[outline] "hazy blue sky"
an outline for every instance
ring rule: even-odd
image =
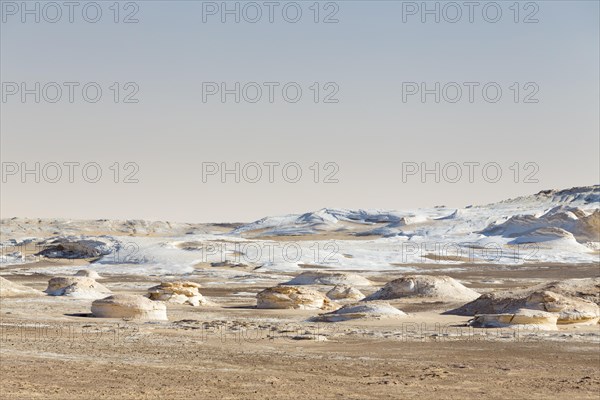
[[[452,24],[456,9],[443,2],[427,2],[429,8],[440,7],[440,23],[431,14],[421,21],[421,2],[381,1],[318,2],[319,23],[314,22],[315,1],[277,2],[272,23],[268,21],[268,8],[259,0],[263,19],[251,24],[255,8],[238,1],[242,15],[238,24],[230,14],[224,24],[219,13],[207,14],[223,4],[197,1],[140,1],[119,3],[118,23],[114,23],[114,1],[97,2],[103,13],[96,24],[83,18],[94,19],[96,7],[80,2],[70,23],[66,7],[57,23],[48,22],[57,14],[46,2],[39,2],[40,22],[34,22],[35,15],[22,14],[21,2],[2,2],[1,47],[1,154],[4,172],[1,195],[1,217],[136,218],[184,221],[248,221],[268,215],[307,211],[327,207],[403,209],[438,205],[457,206],[490,202],[547,189],[596,184],[600,181],[599,100],[599,2],[587,1],[488,2],[479,2],[469,23],[468,8],[459,0],[462,18]],[[227,163],[299,163],[303,174],[298,183],[288,183],[276,167],[273,184],[264,176],[258,183],[208,176],[203,183],[202,166],[204,162]],[[467,163],[499,163],[503,178],[490,184],[477,167],[472,184],[465,175],[457,183],[427,175],[424,184],[418,174],[402,178],[403,163]],[[218,94],[203,102],[203,82],[234,84],[256,82],[265,90],[260,101],[235,103],[231,94],[223,104]],[[420,94],[408,96],[406,82],[425,83],[431,88],[454,81],[464,90],[456,103],[452,84],[437,104],[432,93],[422,103]],[[98,163],[104,175],[96,184],[85,181],[76,167],[73,184],[67,180],[65,162]],[[55,92],[51,84],[36,104],[33,93],[21,100],[21,82],[29,89],[56,81],[64,90],[57,103],[49,103]],[[30,173],[23,181],[13,166],[34,168],[36,161],[48,169],[38,184]],[[81,86],[94,81],[103,91],[97,104],[83,100]],[[294,81],[303,91],[296,104],[285,100],[280,87]],[[484,99],[481,87],[491,82],[503,90],[496,103]],[[336,163],[338,183],[323,183],[327,162]],[[51,182],[52,162],[62,165],[63,179]],[[136,171],[127,162],[136,163],[138,183],[122,183],[127,174]],[[272,103],[267,100],[266,82],[278,82]],[[64,82],[78,82],[71,104]],[[469,102],[466,82],[476,82],[473,102]],[[285,21],[294,17],[297,3],[303,14],[297,24]],[[337,90],[337,103],[324,103],[324,96]],[[121,101],[137,87],[136,104]],[[119,103],[114,102],[113,82],[119,82]],[[138,23],[123,23],[124,17],[133,12]],[[319,161],[319,183],[314,183],[314,163]],[[119,183],[113,182],[115,161],[119,163]],[[314,83],[319,82],[319,103],[314,101]],[[338,23],[322,22],[331,12]],[[514,183],[515,161],[521,173]],[[496,9],[503,13],[494,24]]]

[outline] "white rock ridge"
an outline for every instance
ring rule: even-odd
[[[92,303],[91,309],[93,316],[101,318],[118,318],[142,320],[168,320],[166,309],[166,305],[162,302],[149,300],[148,298],[140,295],[116,294],[102,299],[96,300]]]
[[[483,234],[490,235],[500,235],[506,237],[520,237],[540,229],[545,229],[549,232],[563,232],[560,234],[571,233],[570,237],[576,238],[580,241],[600,241],[600,211],[597,209],[590,213],[580,208],[562,205],[553,208],[540,216],[526,214],[513,216],[503,223],[493,224],[482,231]]]

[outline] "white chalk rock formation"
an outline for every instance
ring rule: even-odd
[[[101,279],[101,277],[96,271],[88,269],[83,269],[85,270],[80,270],[75,273],[75,276],[86,277],[96,280],[97,279]]]
[[[548,290],[565,296],[577,298],[593,302],[600,306],[600,277],[594,278],[581,278],[569,279],[561,281],[555,281],[550,283],[537,286],[531,289],[538,290]]]
[[[557,314],[558,324],[596,324],[600,316],[600,307],[593,301],[597,301],[600,280],[596,277],[587,279],[573,279],[534,286],[532,288],[484,294],[475,300],[447,313],[460,315],[471,316],[479,314],[488,314],[511,313],[519,309],[524,308],[551,312]]]
[[[41,296],[42,292],[32,288],[10,281],[4,278],[0,277],[0,298],[21,297],[26,297]]]
[[[117,294],[102,299],[96,300],[92,303],[91,311],[95,317],[104,318],[119,318],[145,320],[167,320],[166,306],[163,302],[153,301],[141,295]]]
[[[596,209],[591,214],[577,207],[572,207],[564,205],[558,205],[541,216],[529,215],[514,215],[504,222],[498,224],[494,223],[486,228],[480,233],[487,235],[500,235],[506,237],[518,237],[541,228],[550,228],[551,232],[555,227],[561,230],[555,232],[566,231],[579,242],[592,241],[596,242],[600,241],[600,210]]]
[[[359,300],[365,298],[364,294],[357,289],[351,286],[343,285],[337,285],[327,293],[327,297],[333,300]]]
[[[117,245],[114,239],[107,237],[65,236],[67,237],[59,237],[51,238],[40,243],[45,249],[36,254],[51,258],[58,258],[77,259],[92,258],[107,255],[114,251]]]
[[[386,302],[364,302],[345,305],[341,308],[337,310],[317,316],[312,320],[323,322],[335,322],[358,319],[369,319],[398,318],[408,315]]]
[[[72,297],[96,299],[104,297],[112,292],[108,288],[92,279],[87,277],[75,276],[71,276],[67,277],[54,277],[49,280],[47,289],[44,291],[51,296],[68,296]]]
[[[525,300],[525,308],[540,310],[550,312],[557,315],[557,324],[571,324],[594,325],[598,323],[600,316],[600,308],[597,304],[584,300],[568,297],[549,291],[539,291],[533,293]]]
[[[260,291],[257,295],[257,308],[264,309],[328,309],[332,307],[330,300],[318,291],[306,288],[291,286],[277,286]]]
[[[366,278],[357,274],[340,272],[318,271],[307,271],[300,274],[285,284],[286,285],[342,285],[365,286],[369,286],[373,283]]]
[[[509,313],[513,312],[518,309],[525,307],[525,299],[528,294],[520,292],[516,293],[510,292],[495,292],[482,294],[480,297],[456,309],[445,312],[451,314],[469,316],[473,316],[479,314],[486,314]]]
[[[199,284],[192,282],[162,282],[161,284],[148,289],[148,298],[152,300],[164,301],[179,304],[188,304],[192,306],[204,306],[215,305],[203,297],[199,290],[200,286]]]
[[[364,299],[371,300],[405,298],[416,297],[434,299],[442,301],[463,301],[472,300],[478,298],[480,294],[466,287],[451,277],[445,276],[408,275],[387,283],[383,288]]]
[[[492,314],[484,314],[476,315],[474,319],[468,322],[470,326],[482,328],[491,328],[514,327],[528,328],[532,327],[544,330],[557,330],[557,315],[555,314],[543,311],[526,309],[519,309],[512,313]]]

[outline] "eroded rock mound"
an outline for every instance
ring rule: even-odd
[[[548,290],[552,292],[593,302],[600,306],[600,277],[590,278],[569,279],[561,281],[556,281],[546,284],[539,285],[533,288],[535,290]]]
[[[383,288],[364,299],[367,300],[380,300],[417,297],[434,299],[442,301],[463,301],[476,299],[480,294],[466,287],[451,277],[445,276],[408,275],[387,283]]]
[[[589,215],[580,218],[580,222],[575,233],[578,236],[591,241],[600,242],[600,209],[596,209],[594,212]]]
[[[311,289],[293,286],[277,286],[260,291],[257,295],[257,308],[264,309],[330,309],[332,306],[329,299],[319,292]]]
[[[548,229],[558,228],[560,231],[570,233],[574,239],[580,242],[591,241],[600,242],[600,210],[597,209],[590,213],[577,207],[572,207],[564,205],[560,205],[553,208],[541,216],[529,215],[514,215],[504,222],[497,224],[495,223],[480,232],[486,235],[500,235],[506,237],[517,237],[525,235],[541,228]]]
[[[82,298],[92,298],[96,299],[104,297],[112,292],[108,288],[92,279],[87,277],[75,276],[71,276],[67,277],[54,277],[49,280],[47,289],[44,291],[51,296],[68,296]]]
[[[80,270],[75,273],[75,276],[86,277],[96,280],[97,279],[101,279],[101,277],[96,271],[88,269],[83,269],[85,270]]]
[[[393,318],[397,318],[408,315],[388,303],[375,301],[376,302],[364,302],[345,305],[341,308],[337,310],[317,316],[312,320],[324,322],[336,322],[357,319],[372,319]]]
[[[473,316],[479,314],[485,314],[508,313],[525,307],[525,304],[527,295],[517,295],[511,292],[494,292],[483,294],[478,298],[454,310],[447,311],[446,314],[451,314],[467,316]]]
[[[201,306],[215,305],[206,299],[199,291],[200,285],[193,282],[162,282],[161,284],[148,289],[148,299],[155,300],[164,301],[179,304],[188,304],[194,306]]]
[[[96,300],[92,303],[91,311],[95,317],[104,318],[120,318],[146,320],[167,320],[166,306],[163,302],[153,301],[141,295],[117,294],[102,299]]]
[[[552,242],[556,245],[560,243],[565,244],[570,243],[577,246],[577,242],[573,234],[561,228],[555,227],[546,227],[544,228],[538,228],[517,237],[508,243],[512,245],[536,243]]]
[[[284,285],[343,285],[364,286],[368,286],[372,284],[368,279],[357,274],[340,272],[318,271],[306,271],[297,276]]]
[[[519,309],[530,309],[551,312],[557,315],[557,324],[594,324],[598,322],[600,315],[600,308],[596,303],[589,301],[584,297],[575,297],[579,292],[573,288],[589,288],[591,279],[577,279],[535,286],[535,287],[523,290],[491,293],[484,294],[477,299],[447,313],[468,316],[480,314],[512,313]],[[554,290],[563,291],[557,294]],[[545,290],[550,287],[552,290]]]
[[[351,286],[343,285],[337,285],[327,293],[327,297],[333,300],[359,300],[365,298],[364,294],[357,289]]]
[[[565,296],[548,291],[539,291],[531,294],[526,300],[526,308],[541,310],[556,314],[558,319],[557,324],[597,324],[600,316],[600,307],[594,303],[583,300]]]
[[[557,317],[555,314],[543,311],[527,309],[519,309],[512,313],[492,314],[484,314],[476,315],[474,319],[469,321],[469,325],[474,327],[485,328],[520,327],[533,327],[545,330],[557,330]]]
[[[0,298],[21,297],[26,297],[41,296],[42,292],[26,286],[10,281],[4,278],[0,277]]]
[[[45,249],[36,254],[46,257],[51,258],[81,259],[98,257],[107,255],[114,251],[117,244],[113,239],[106,237],[83,237],[68,236],[62,237],[51,238],[39,244],[45,247]]]

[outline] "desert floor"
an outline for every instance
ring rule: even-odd
[[[169,322],[141,322],[90,318],[90,300],[46,296],[31,298],[1,299],[0,399],[177,399],[288,399],[292,397],[321,399],[426,398],[466,399],[477,398],[502,399],[598,399],[600,395],[600,325],[589,327],[561,327],[559,331],[519,331],[512,329],[475,329],[465,326],[468,317],[441,315],[443,311],[453,308],[452,304],[393,301],[394,305],[411,314],[404,319],[331,323],[314,323],[306,320],[319,312],[292,310],[256,310],[254,294],[265,287],[256,285],[236,286],[213,285],[201,291],[219,307],[195,307],[169,304]],[[472,288],[496,286],[501,288],[530,286],[544,280],[598,276],[598,265],[577,266],[529,265],[525,268],[473,267],[449,275],[471,282]],[[115,292],[142,293],[160,278],[121,275],[101,281]],[[42,290],[46,287],[48,275],[20,275],[13,270],[11,280]],[[431,274],[440,274],[441,265],[437,264],[428,269]],[[391,272],[379,284],[395,278]]]

